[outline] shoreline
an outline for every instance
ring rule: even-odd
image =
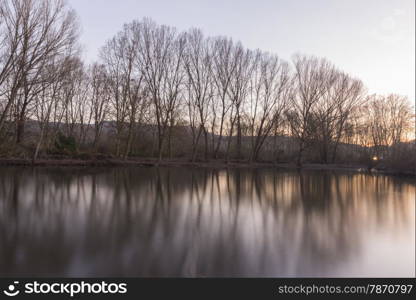
[[[365,172],[370,173],[393,175],[412,176],[416,176],[416,169],[414,172],[401,170],[369,168],[368,166],[362,165],[331,164],[309,163],[303,164],[302,167],[298,167],[293,163],[248,162],[244,161],[231,161],[227,162],[222,160],[202,161],[193,162],[186,160],[163,160],[159,162],[155,159],[127,159],[129,160],[116,159],[40,159],[33,163],[28,159],[8,159],[2,158],[0,161],[0,166],[17,166],[52,167],[130,167],[186,167],[209,168],[243,168],[254,169],[263,168],[311,170],[321,170]]]

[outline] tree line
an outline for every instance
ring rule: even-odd
[[[215,159],[256,161],[263,160],[277,161],[286,160],[300,164],[306,161],[332,163],[342,160],[346,161],[373,160],[401,155],[407,149],[403,142],[410,137],[414,119],[411,103],[406,97],[394,94],[386,95],[369,95],[362,81],[341,70],[325,58],[295,54],[289,62],[272,53],[249,49],[227,37],[206,37],[199,28],[181,32],[170,26],[159,25],[149,19],[133,21],[124,25],[120,32],[106,42],[95,63],[87,64],[82,61],[78,38],[79,26],[75,12],[62,0],[0,0],[0,151],[3,156],[26,156],[33,159],[54,154],[100,153],[125,159],[138,156],[153,157],[159,159],[181,157],[194,161]]]

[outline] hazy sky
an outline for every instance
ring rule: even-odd
[[[413,102],[415,94],[415,0],[239,0],[164,0],[68,0],[69,4],[76,10],[80,18],[82,30],[81,41],[85,49],[84,57],[90,62],[97,58],[99,48],[110,38],[121,29],[122,24],[148,16],[158,23],[173,26],[180,30],[196,27],[201,29],[208,35],[226,35],[242,42],[246,47],[254,49],[258,48],[276,53],[283,58],[289,60],[294,53],[311,54],[328,58],[340,68],[363,80],[370,92],[385,93],[391,92],[407,95]]]

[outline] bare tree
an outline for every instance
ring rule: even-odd
[[[188,109],[188,117],[192,135],[192,153],[191,160],[195,161],[197,154],[197,150],[201,135],[204,134],[205,160],[208,160],[208,130],[207,126],[210,102],[212,101],[214,90],[212,74],[211,70],[212,66],[212,61],[209,40],[205,39],[200,30],[194,29],[187,34],[187,45],[184,57],[184,63],[187,76],[186,83],[186,102]]]
[[[68,72],[64,78],[64,81],[60,89],[60,93],[62,101],[63,115],[63,120],[65,124],[65,135],[75,138],[78,133],[79,137],[79,141],[83,141],[86,124],[89,123],[87,102],[89,85],[83,63],[81,61],[78,57],[67,58],[67,64],[71,64],[71,68],[68,68]]]
[[[229,117],[230,130],[229,131],[229,137],[227,143],[226,159],[229,159],[231,141],[234,134],[234,124],[237,132],[236,137],[237,158],[241,160],[242,136],[242,122],[244,111],[244,103],[249,92],[250,81],[254,67],[255,69],[256,62],[253,60],[254,56],[252,51],[244,49],[241,44],[237,44],[234,49],[232,58],[236,66],[235,70],[231,74],[231,78],[228,91],[227,90],[232,106],[231,113]]]
[[[55,61],[50,62],[44,70],[42,75],[49,79],[41,81],[42,88],[40,92],[36,94],[35,99],[34,97],[35,105],[34,112],[40,128],[40,132],[32,159],[32,164],[36,161],[42,144],[44,143],[44,139],[49,126],[51,114],[52,114],[55,107],[58,107],[53,104],[62,101],[59,96],[63,85],[65,85],[68,80],[68,74],[71,74],[72,69],[77,68],[76,62],[74,65],[74,59],[70,57],[64,57],[60,58],[55,58]]]
[[[213,68],[212,66],[214,82],[217,92],[212,103],[212,112],[213,114],[211,126],[213,150],[214,158],[218,158],[219,151],[223,137],[226,118],[227,116],[233,108],[232,102],[229,96],[229,90],[232,78],[237,66],[238,61],[234,59],[233,54],[235,45],[231,39],[230,39],[220,37],[213,40]],[[219,129],[216,123],[217,119],[217,110],[219,110]],[[218,137],[215,136],[217,133]]]
[[[4,82],[8,79],[10,74],[12,71],[17,58],[17,50],[22,36],[18,33],[17,29],[21,21],[22,16],[20,11],[14,14],[12,11],[12,8],[10,4],[7,0],[1,0],[0,3],[0,96],[2,96],[5,91],[2,89]]]
[[[406,135],[407,131],[411,128],[412,118],[412,108],[407,98],[398,95],[392,94],[386,96],[374,95],[369,96],[367,105],[363,107],[366,115],[366,125],[368,128],[368,133],[371,139],[371,144],[374,148],[374,155],[381,156],[383,155],[385,147],[400,143]]]
[[[146,84],[151,100],[155,119],[157,127],[158,153],[158,161],[162,160],[163,153],[166,140],[170,135],[172,127],[174,123],[176,111],[180,103],[180,99],[184,80],[183,58],[185,46],[185,36],[177,34],[175,29],[167,26],[158,26],[150,20],[145,20],[142,24],[142,31],[139,52],[139,64],[142,70]]]
[[[17,126],[16,135],[16,142],[19,143],[23,134],[25,119],[29,105],[36,95],[41,89],[37,89],[42,77],[41,75],[45,66],[57,56],[74,48],[75,43],[77,36],[77,25],[74,12],[66,6],[65,2],[61,0],[52,1],[52,0],[39,1],[27,0],[13,0],[5,2],[7,3],[4,9],[6,22],[17,37],[18,42],[15,51],[16,58],[14,59],[9,90],[7,97],[7,102],[0,117],[0,131],[2,130],[11,105],[15,104],[15,117]]]
[[[332,68],[328,75],[329,77],[326,83],[325,91],[319,99],[317,104],[313,110],[313,120],[312,124],[313,130],[313,135],[316,139],[320,150],[321,161],[324,163],[333,162],[335,161],[338,146],[343,136],[346,125],[351,113],[361,104],[363,87],[361,81],[353,79],[348,75]]]
[[[110,96],[109,80],[104,65],[93,64],[89,72],[89,78],[91,89],[91,93],[89,98],[92,117],[92,120],[94,124],[94,135],[92,145],[94,151],[96,151],[102,131],[103,125],[107,115],[108,111],[108,107]]]
[[[108,77],[111,89],[112,95],[110,103],[110,113],[114,115],[115,119],[116,137],[116,156],[121,156],[121,147],[122,137],[127,126],[129,136],[126,153],[128,153],[130,145],[132,125],[128,127],[129,121],[134,123],[135,109],[131,110],[132,99],[137,99],[141,87],[142,77],[142,73],[136,63],[139,51],[139,33],[137,31],[138,24],[133,23],[124,26],[123,31],[119,32],[116,37],[110,40],[101,51],[101,57],[106,65]]]
[[[329,83],[334,80],[333,73],[334,68],[329,62],[324,59],[319,59],[315,57],[309,57],[296,55],[293,59],[295,70],[294,79],[296,91],[291,98],[291,109],[286,114],[291,130],[292,134],[298,141],[298,152],[296,162],[298,166],[301,166],[303,153],[311,136],[313,128],[313,112],[317,103],[324,94]]]
[[[288,107],[288,102],[292,92],[292,81],[289,71],[289,65],[274,55],[258,52],[257,55],[257,65],[251,77],[251,81],[250,96],[248,102],[249,124],[251,139],[251,146],[250,161],[254,161],[258,160],[259,154],[267,138],[274,129],[276,133],[284,120],[283,113]]]

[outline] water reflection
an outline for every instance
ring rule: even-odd
[[[376,175],[332,172],[306,172],[238,169],[232,170],[129,168],[92,169],[22,168],[2,167],[0,174],[0,276],[267,276],[414,276],[415,250],[415,180]]]

